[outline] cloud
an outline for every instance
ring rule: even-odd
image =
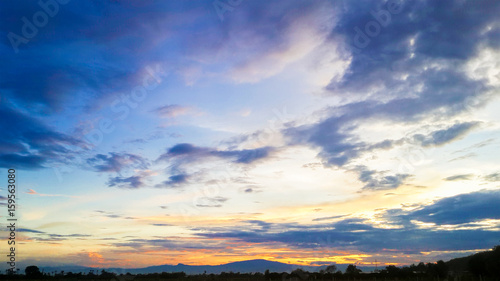
[[[430,205],[409,213],[407,217],[424,222],[432,222],[438,224],[456,224],[467,223],[487,219],[500,219],[500,210],[498,207],[498,203],[500,199],[500,190],[485,190],[481,191],[464,194],[438,200],[434,202]]]
[[[497,45],[500,41],[490,32],[483,32],[485,26],[490,25],[498,32],[497,20],[493,11],[500,12],[500,4],[488,2],[485,7],[468,2],[448,1],[438,4],[428,1],[404,1],[401,13],[393,14],[390,23],[381,29],[379,34],[371,39],[367,46],[360,49],[352,41],[356,34],[353,27],[364,29],[366,24],[374,20],[370,12],[383,9],[386,2],[368,1],[343,1],[344,8],[331,34],[331,40],[346,39],[345,48],[338,50],[351,58],[348,68],[340,79],[333,77],[330,84],[326,87],[329,95],[336,96],[342,100],[341,104],[325,108],[322,113],[324,117],[319,122],[307,124],[290,123],[283,131],[290,145],[305,145],[319,151],[317,156],[324,161],[325,166],[334,166],[343,167],[372,149],[389,148],[395,144],[391,140],[375,143],[362,142],[355,132],[363,122],[386,121],[396,124],[406,125],[426,121],[430,122],[442,118],[448,119],[467,111],[471,101],[491,98],[491,86],[484,81],[472,77],[464,70],[468,59],[472,59],[480,49],[490,44]],[[442,145],[463,136],[476,126],[478,122],[464,122],[432,133],[428,136],[416,136],[422,146]],[[474,14],[482,14],[484,8],[489,9],[483,18],[479,19]],[[449,14],[450,7],[463,12]],[[455,27],[455,22],[460,22],[464,29]],[[455,46],[456,42],[463,42],[463,45]],[[448,38],[442,38],[442,34],[447,34]]]
[[[143,181],[143,177],[136,175],[137,176],[124,177],[116,176],[118,177],[113,177],[108,180],[107,185],[110,187],[129,188],[134,189],[142,187],[145,185]]]
[[[435,131],[430,134],[430,136],[424,136],[420,134],[414,135],[414,139],[419,142],[423,146],[436,146],[445,144],[458,138],[464,135],[479,124],[478,122],[466,122],[464,123],[454,124],[454,125],[446,129]]]
[[[204,250],[211,249],[217,249],[222,250],[226,248],[226,246],[221,244],[221,242],[217,241],[199,240],[195,240],[191,239],[187,240],[177,237],[157,237],[159,238],[150,239],[136,238],[127,240],[123,242],[113,243],[110,245],[117,247],[129,247],[135,249],[141,249],[148,248],[146,249],[171,250],[176,250],[185,251],[191,249],[200,249]]]
[[[167,154],[160,156],[160,160],[163,156],[174,156],[187,155],[191,155],[204,154],[209,152],[210,151],[206,148],[200,148],[188,143],[183,143],[175,145],[167,150]]]
[[[39,234],[43,234],[46,232],[31,229],[25,228],[19,228],[18,231],[21,232],[35,233]]]
[[[276,3],[257,1],[246,2],[244,8],[235,10],[230,16],[225,16],[223,22],[218,22],[217,25],[206,26],[203,33],[190,37],[190,45],[186,52],[197,60],[214,64],[221,64],[217,74],[238,83],[255,83],[280,73],[288,66],[311,54],[315,54],[320,46],[327,40],[331,29],[335,23],[335,3],[328,1],[305,2],[294,0]],[[247,44],[250,40],[253,44]]]
[[[154,111],[156,113],[161,117],[164,118],[171,118],[189,113],[191,110],[191,108],[178,105],[174,104],[170,105],[167,105],[156,108]]]
[[[131,175],[127,176],[120,175],[109,178],[106,184],[110,187],[126,188],[133,189],[141,188],[146,186],[146,182],[151,176],[155,176],[156,172],[149,170],[135,170]]]
[[[449,162],[457,161],[466,159],[474,157],[478,156],[477,155],[476,153],[470,152],[472,153],[468,153],[464,155],[454,158],[448,161]]]
[[[147,50],[158,46],[174,27],[175,19],[179,15],[172,10],[168,18],[159,10],[169,9],[170,4],[149,2],[150,5],[134,6],[127,1],[121,1],[119,6],[112,2],[93,3],[73,2],[60,6],[57,16],[49,18],[49,23],[38,30],[35,37],[25,44],[20,44],[16,55],[6,35],[1,42],[12,55],[4,59],[4,66],[0,72],[0,88],[5,95],[19,104],[31,107],[34,114],[44,114],[57,112],[64,109],[64,105],[76,100],[81,101],[77,111],[87,108],[98,108],[101,101],[117,92],[124,92],[141,83],[140,70],[156,60]],[[42,9],[35,1],[28,3],[11,3],[4,5],[0,15],[7,21],[0,24],[0,30],[6,34],[10,32],[22,36],[23,17],[29,17]],[[125,28],[119,30],[110,26],[116,23]],[[57,54],[50,51],[55,45],[58,49]],[[98,28],[95,24],[96,20],[103,24]],[[22,68],[15,66],[20,62],[24,64]],[[103,16],[99,11],[106,11],[107,16]],[[141,57],[129,55],[141,53]],[[83,9],[88,12],[82,14]]]
[[[262,187],[257,185],[247,185],[240,188],[240,192],[246,193],[247,194],[254,193],[258,193],[262,192]],[[238,181],[233,181],[236,183],[238,183]]]
[[[471,80],[459,73],[447,72],[437,72],[433,70],[429,70],[425,77],[421,77],[419,83],[428,83],[428,87],[413,97],[395,98],[386,102],[371,100],[355,102],[335,107],[325,108],[324,113],[330,116],[316,123],[297,126],[292,122],[282,131],[291,145],[306,145],[320,149],[318,156],[325,161],[325,165],[343,166],[352,160],[357,158],[364,152],[371,150],[375,144],[369,144],[357,140],[357,136],[352,133],[358,127],[360,122],[370,119],[390,120],[395,123],[412,123],[424,119],[430,114],[439,110],[441,115],[451,117],[464,109],[466,99],[482,91],[482,86],[477,82]],[[474,126],[472,122],[461,125],[456,125],[448,131],[437,132],[424,144],[439,143],[444,143],[459,135],[464,133]],[[386,147],[391,145],[390,141],[377,145]],[[458,86],[458,82],[463,84]]]
[[[215,208],[222,207],[222,203],[226,202],[228,199],[228,198],[220,196],[215,196],[217,197],[203,197],[197,200],[201,203],[197,203],[196,205],[197,207],[208,208]]]
[[[188,143],[180,143],[166,150],[168,151],[161,155],[158,160],[168,161],[172,159],[191,161],[198,161],[203,158],[214,157],[233,160],[231,161],[235,163],[249,164],[262,159],[268,158],[275,149],[271,147],[263,147],[254,149],[232,150],[218,150],[213,148],[203,147],[198,147]]]
[[[177,133],[169,133],[162,130],[156,130],[158,131],[154,131],[146,136],[141,138],[137,138],[125,141],[124,140],[125,143],[140,144],[145,144],[152,141],[159,140],[165,138],[178,138],[183,136]]]
[[[49,233],[42,231],[26,228],[18,228],[17,230],[22,233],[30,233],[35,236],[30,239],[32,239],[36,241],[45,242],[54,242],[66,240],[71,239],[75,239],[84,240],[89,237],[92,237],[92,235],[84,234],[59,234]]]
[[[338,219],[346,216],[344,215],[339,215],[335,216],[323,217],[313,219],[312,221],[318,221],[331,220]]]
[[[395,189],[404,184],[405,179],[411,176],[408,174],[384,175],[387,173],[385,172],[380,172],[369,170],[363,166],[358,166],[355,170],[359,172],[359,180],[366,185],[362,188],[365,190],[382,190]]]
[[[98,154],[86,160],[87,164],[91,166],[95,170],[99,172],[115,172],[119,173],[124,169],[133,167],[143,169],[147,169],[149,163],[145,159],[140,156],[128,153],[109,153],[110,157],[103,154]]]
[[[265,232],[245,231],[234,229],[228,229],[216,231],[206,230],[197,234],[202,237],[222,239],[228,239],[252,243],[259,243],[274,244],[278,246],[285,245],[293,249],[316,249],[324,251],[335,250],[359,251],[367,253],[397,253],[416,254],[429,251],[445,251],[487,248],[496,243],[497,239],[494,231],[474,230],[465,230],[449,231],[413,228],[393,229],[379,228],[363,221],[344,220],[322,228],[311,227],[302,229],[290,229],[279,232]]]
[[[39,193],[32,189],[27,189],[29,190],[25,191],[26,194],[35,195],[43,197],[65,197],[76,198],[79,196],[75,196],[60,194],[45,194]]]
[[[492,190],[469,193],[441,199],[411,211],[407,211],[403,209],[390,209],[382,212],[381,217],[377,217],[376,221],[382,220],[393,227],[382,226],[367,218],[350,218],[331,223],[305,225],[290,223],[285,224],[264,222],[260,221],[254,223],[263,226],[259,231],[246,227],[247,221],[243,221],[237,225],[230,227],[204,228],[197,232],[198,236],[210,238],[227,239],[255,243],[273,243],[279,246],[285,245],[295,249],[309,248],[309,249],[358,251],[372,253],[398,253],[417,254],[421,252],[462,250],[488,248],[498,242],[496,225],[492,225],[489,229],[482,227],[472,227],[471,223],[489,219],[500,219],[500,211],[497,205],[500,194],[500,190]],[[437,225],[429,227],[422,227],[414,221],[429,222]],[[455,224],[457,228],[443,229],[438,227],[447,224]]]
[[[33,194],[31,195],[38,194],[37,192],[32,189],[27,189],[29,190],[25,193],[29,194]]]
[[[26,44],[20,44],[18,53],[3,60],[4,69],[0,71],[0,89],[9,98],[24,106],[31,106],[34,112],[40,114],[52,113],[64,110],[67,104],[78,101],[76,111],[96,109],[118,92],[128,92],[141,83],[141,70],[155,62],[162,61],[187,78],[189,84],[199,76],[208,72],[212,75],[215,68],[217,76],[243,82],[256,81],[277,74],[287,66],[314,51],[317,46],[327,39],[334,22],[335,9],[330,1],[318,1],[310,4],[297,0],[279,3],[247,2],[244,9],[239,9],[221,23],[215,14],[206,11],[213,6],[197,2],[184,3],[149,1],[143,5],[136,5],[133,1],[107,2],[73,2],[60,6],[59,13],[54,17]],[[41,9],[35,2],[25,3],[9,3],[3,6],[0,16],[5,19],[0,25],[0,30],[7,35],[10,31],[22,36],[23,17],[32,15]],[[8,39],[6,35],[1,42],[6,52],[14,52]],[[50,51],[55,45],[58,49],[57,54]],[[115,25],[124,27],[116,30]],[[254,44],[244,44],[250,40]],[[173,52],[163,52],[166,48]],[[21,63],[24,67],[17,67]]]
[[[193,166],[198,163],[205,163],[214,158],[226,160],[232,163],[237,164],[249,165],[268,158],[277,150],[272,147],[264,147],[252,149],[230,150],[219,150],[215,148],[207,147],[200,147],[187,143],[180,143],[168,148],[166,152],[162,154],[157,158],[156,162],[166,162],[170,165],[168,169],[169,171],[169,178],[165,181],[155,186],[161,188],[180,187],[189,183],[191,178],[197,175],[197,181],[201,180],[201,178],[205,173],[204,171],[190,172],[185,171],[188,169],[193,169]],[[202,204],[210,207],[213,203]],[[248,194],[255,189],[247,189]]]
[[[460,175],[456,175],[445,178],[444,180],[449,181],[467,180],[469,180],[475,175],[471,174],[462,174]]]
[[[100,214],[108,218],[114,218],[131,219],[136,219],[133,217],[126,217],[122,215],[117,214],[112,212],[109,212],[101,210],[96,210],[95,212]]]
[[[164,181],[160,184],[156,185],[156,187],[161,187],[159,188],[166,187],[178,187],[188,183],[191,176],[187,174],[177,174],[169,177],[168,180]]]
[[[488,181],[493,182],[500,181],[500,173],[494,173],[484,176],[484,179]]]
[[[10,108],[5,103],[0,106],[0,118],[9,122],[0,122],[0,128],[4,133],[4,137],[0,142],[0,167],[8,168],[15,167],[19,169],[32,170],[44,168],[51,163],[63,163],[75,157],[75,151],[83,149],[85,145],[82,141],[54,130],[45,125],[38,120],[14,109]]]

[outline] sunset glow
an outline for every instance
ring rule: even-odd
[[[349,264],[369,266],[403,265],[456,258],[489,249],[500,243],[500,121],[500,2],[398,0],[240,1],[121,1],[5,1],[1,3],[2,61],[0,80],[0,111],[3,138],[0,142],[0,214],[4,223],[8,222],[8,172],[16,169],[16,258],[20,269],[28,265],[138,268],[164,264],[213,265],[256,259],[306,266]],[[37,23],[36,12],[48,13],[43,3],[51,3],[47,23]],[[4,258],[11,251],[5,238],[1,247]],[[2,237],[9,237],[11,229],[1,228]],[[36,32],[24,26],[34,21]]]

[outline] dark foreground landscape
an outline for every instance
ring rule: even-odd
[[[453,259],[447,262],[441,261],[434,263],[422,263],[399,267],[391,265],[381,269],[376,269],[370,272],[364,272],[355,265],[348,265],[343,272],[335,265],[318,267],[316,272],[310,271],[312,267],[297,268],[293,270],[278,272],[274,272],[268,269],[257,268],[267,266],[275,269],[280,267],[286,270],[287,264],[258,260],[242,262],[210,267],[211,271],[225,269],[241,269],[237,272],[233,271],[214,273],[207,272],[192,274],[188,274],[184,271],[178,272],[159,272],[161,268],[166,266],[161,266],[139,269],[119,269],[115,268],[103,269],[84,269],[79,272],[51,271],[42,270],[34,265],[26,267],[23,274],[2,274],[0,280],[108,280],[112,281],[151,280],[174,280],[197,281],[205,280],[218,281],[227,281],[231,280],[240,281],[250,280],[261,281],[277,281],[340,280],[414,280],[418,281],[433,280],[455,280],[459,281],[478,280],[483,281],[500,280],[500,245],[494,247],[491,251],[481,252],[470,256]],[[186,271],[191,272],[202,269],[207,267],[199,266]],[[153,273],[132,273],[135,272],[150,272],[155,269],[159,270]],[[185,265],[169,266],[174,269],[179,266],[190,267]]]

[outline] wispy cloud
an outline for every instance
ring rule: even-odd
[[[173,104],[171,105],[167,105],[156,108],[154,111],[156,113],[161,117],[164,118],[171,118],[187,114],[193,110],[189,107],[182,106],[180,105]]]
[[[45,194],[39,193],[32,189],[29,189],[24,192],[27,194],[34,195],[44,197],[65,197],[74,198],[78,198],[79,196],[66,195],[62,194]]]
[[[464,123],[455,124],[450,127],[445,129],[432,132],[429,136],[420,135],[420,134],[414,136],[414,139],[421,143],[424,146],[429,146],[433,145],[435,146],[444,144],[454,140],[464,135],[475,127],[480,123],[477,122],[468,122]]]
[[[456,175],[445,178],[444,180],[449,181],[454,181],[465,180],[469,180],[475,175],[471,174],[463,174],[459,175]]]
[[[129,169],[133,167],[143,169],[147,169],[149,165],[147,160],[140,156],[128,153],[109,153],[109,156],[102,154],[98,154],[86,160],[87,164],[91,166],[94,169],[99,172],[115,172],[120,173],[123,169],[127,168]]]

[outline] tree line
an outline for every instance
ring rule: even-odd
[[[222,272],[218,274],[202,274],[188,275],[183,272],[139,274],[133,275],[129,273],[120,275],[104,270],[86,273],[60,272],[49,274],[41,272],[38,267],[33,265],[25,268],[24,275],[16,274],[10,274],[0,275],[0,280],[91,280],[114,281],[165,280],[206,281],[308,281],[379,280],[409,280],[424,281],[428,280],[439,281],[449,280],[458,281],[478,281],[500,280],[500,244],[490,251],[482,252],[466,257],[454,259],[447,262],[441,260],[435,263],[421,263],[400,267],[389,265],[382,269],[373,272],[365,273],[355,265],[348,265],[344,272],[338,270],[337,266],[333,264],[317,272],[310,272],[300,269],[296,269],[291,272],[271,272],[267,270],[263,273],[246,273]]]

